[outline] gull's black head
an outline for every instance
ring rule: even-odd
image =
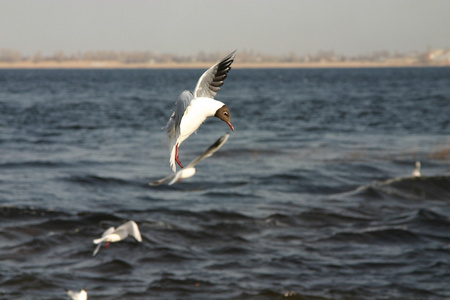
[[[231,116],[229,108],[225,105],[216,111],[215,116],[216,117],[227,123],[230,127],[233,132],[234,130],[234,128],[231,122]]]

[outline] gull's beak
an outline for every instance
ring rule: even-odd
[[[234,132],[234,128],[232,124],[230,123],[232,122],[227,122],[227,123],[232,131]]]

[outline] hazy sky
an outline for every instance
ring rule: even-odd
[[[300,55],[325,50],[335,50],[338,54],[354,55],[379,50],[402,51],[424,50],[429,47],[441,48],[450,46],[450,1],[446,0],[280,0],[191,0],[144,1],[140,0],[0,0],[0,48],[13,48],[30,55],[40,50],[45,54],[51,54],[59,50],[69,53],[91,50],[146,50],[184,54],[195,54],[199,51],[208,52],[238,50],[252,50],[270,54],[284,54],[292,51]]]

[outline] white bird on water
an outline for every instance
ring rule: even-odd
[[[67,294],[71,297],[72,300],[87,300],[88,296],[87,294],[87,290],[86,289],[82,289],[80,292],[76,292],[69,290],[67,290]]]
[[[415,177],[420,177],[421,175],[421,165],[420,161],[416,161],[415,164],[415,168],[412,173],[412,176]]]
[[[119,226],[116,230],[113,226],[109,228],[103,233],[101,238],[93,240],[93,243],[98,245],[97,246],[93,253],[94,257],[99,251],[102,243],[106,243],[105,248],[107,248],[111,242],[117,242],[122,240],[126,238],[130,235],[139,242],[142,242],[142,238],[139,229],[137,225],[134,221],[129,221]]]
[[[186,140],[191,134],[195,132],[206,119],[214,116],[222,120],[228,124],[233,132],[234,128],[231,122],[231,116],[229,108],[222,102],[214,99],[214,97],[223,85],[224,81],[227,76],[235,57],[236,51],[234,51],[207,70],[200,78],[196,86],[193,94],[187,90],[181,93],[176,103],[176,108],[170,118],[166,127],[169,142],[170,156],[170,165],[173,171],[176,172],[176,166],[175,161],[182,169],[183,167],[179,159],[178,150],[182,142]]]
[[[154,186],[160,185],[169,182],[168,185],[172,185],[174,183],[178,181],[179,182],[183,179],[189,178],[193,176],[196,172],[195,166],[201,161],[206,158],[211,156],[223,146],[228,139],[230,134],[227,133],[210,146],[205,152],[192,161],[184,168],[180,170],[175,174],[170,175],[167,177],[161,179],[154,182],[149,183],[149,185]]]

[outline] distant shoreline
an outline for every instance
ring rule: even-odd
[[[171,63],[138,63],[134,64],[130,63],[123,63],[115,61],[70,61],[64,62],[48,61],[42,62],[22,61],[24,62],[0,63],[0,69],[203,69],[208,68],[215,62]],[[390,60],[382,62],[360,62],[356,61],[346,62],[294,62],[290,63],[272,62],[250,63],[243,63],[235,62],[232,68],[248,68],[252,69],[275,68],[341,68],[373,68],[396,67],[449,67],[450,63],[437,63],[429,64],[421,63],[405,60]]]

